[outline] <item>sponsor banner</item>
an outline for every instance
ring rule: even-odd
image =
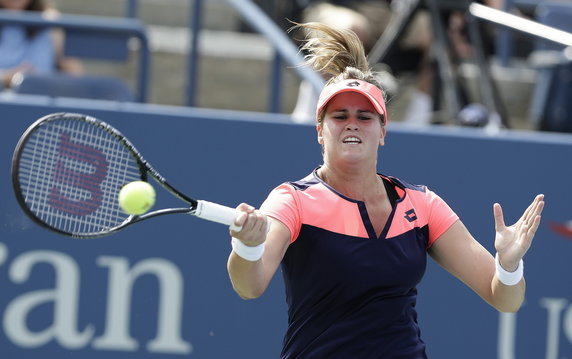
[[[106,238],[79,241],[49,232],[28,219],[18,205],[12,192],[9,167],[13,149],[22,131],[38,117],[62,110],[46,106],[0,104],[4,129],[0,133],[0,162],[4,167],[0,189],[0,355],[4,358],[76,357],[87,358],[216,358],[239,357],[267,358],[278,357],[287,318],[282,279],[279,271],[264,296],[256,300],[242,301],[232,290],[225,268],[230,246],[227,227],[184,215],[165,216],[139,223]],[[572,203],[572,165],[572,137],[538,133],[489,137],[477,130],[440,128],[413,132],[390,124],[385,146],[379,150],[378,171],[417,184],[425,184],[447,201],[477,239],[492,252],[494,237],[493,202],[502,204],[507,224],[515,222],[537,193],[546,194],[546,206],[541,227],[525,260],[527,291],[526,302],[518,313],[500,314],[459,281],[429,260],[426,276],[419,288],[418,308],[421,331],[430,358],[558,359],[572,356],[572,289],[566,277],[572,270]],[[194,196],[233,207],[244,201],[259,206],[271,189],[283,181],[300,179],[322,162],[314,127],[199,117],[192,112],[181,114],[150,112],[143,106],[133,106],[129,112],[116,110],[68,109],[102,118],[119,129],[135,144],[148,161],[176,187]]]

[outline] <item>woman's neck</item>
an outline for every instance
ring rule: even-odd
[[[379,195],[380,190],[384,190],[383,182],[374,169],[368,168],[369,169],[355,167],[347,168],[334,168],[325,164],[317,170],[318,176],[325,182],[337,191],[353,199],[365,201],[372,196]]]

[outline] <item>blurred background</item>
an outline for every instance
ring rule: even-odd
[[[270,66],[274,53],[270,42],[263,36],[256,33],[243,31],[245,27],[240,15],[227,1],[221,0],[202,1],[200,20],[200,25],[196,99],[194,105],[208,108],[259,111],[266,111],[269,87]],[[192,19],[194,2],[186,0],[141,0],[136,2],[136,17],[144,24],[149,43],[152,61],[149,70],[149,82],[148,103],[182,106],[187,104],[187,89],[189,78],[189,54],[191,46]],[[65,14],[73,14],[112,17],[124,17],[128,15],[128,1],[106,0],[94,2],[85,2],[74,0],[54,0],[57,9]],[[136,78],[137,64],[137,43],[134,41],[130,60],[125,64],[85,59],[86,73],[110,75],[131,83]],[[292,110],[296,99],[298,80],[291,70],[285,67],[283,101],[284,111]]]
[[[534,55],[543,43],[560,51],[566,47],[520,31],[529,28],[526,24],[514,23],[518,30],[473,16],[468,11],[471,2],[439,1],[430,2],[405,0],[380,2],[386,2],[392,16],[378,20],[385,23],[386,31],[376,33],[376,65],[386,73],[391,119],[395,122],[405,121],[413,99],[419,87],[420,65],[400,66],[403,62],[423,61],[432,68],[431,119],[421,122],[482,127],[494,113],[502,118],[492,119],[514,129],[569,131],[569,125],[540,125],[538,97],[569,91],[566,83],[559,89],[546,85],[540,90],[539,77],[555,77],[563,81],[570,70],[570,66],[562,65],[567,61],[564,56],[548,58]],[[156,104],[238,110],[292,113],[297,105],[302,78],[296,72],[299,63],[290,63],[277,56],[276,45],[282,46],[269,27],[262,24],[259,14],[248,14],[242,1],[209,0],[205,1],[169,0],[150,0],[128,1],[106,0],[86,3],[72,0],[53,0],[53,5],[64,15],[82,15],[102,17],[101,21],[130,18],[139,22],[148,41],[149,63],[145,102]],[[496,8],[512,15],[565,29],[569,26],[565,20],[570,6],[567,0],[552,2],[507,0],[494,2]],[[81,58],[86,75],[103,75],[118,78],[136,89],[141,49],[136,41],[131,41],[127,61],[102,61],[87,57]],[[285,34],[291,24],[285,19],[305,20],[304,10],[313,2],[302,0],[293,1],[273,0],[248,2],[265,14],[272,23]],[[405,35],[414,13],[423,13],[430,18],[422,31],[434,33],[424,59],[414,52],[392,51]],[[471,19],[477,19],[477,37],[471,35]],[[343,15],[335,14],[341,18],[331,18],[332,23],[344,25]],[[257,24],[268,31],[265,35],[257,28]],[[99,52],[112,52],[103,46]],[[285,37],[295,41],[293,33]]]

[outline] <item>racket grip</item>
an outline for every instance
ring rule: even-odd
[[[193,214],[198,217],[207,220],[212,221],[230,226],[234,224],[234,221],[242,212],[236,209],[211,202],[202,200],[198,200],[197,207]]]

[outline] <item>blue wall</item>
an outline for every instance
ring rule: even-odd
[[[4,358],[76,357],[81,358],[171,358],[185,356],[193,358],[277,358],[287,317],[280,274],[260,300],[242,301],[233,291],[226,274],[226,261],[230,248],[226,227],[183,215],[160,217],[128,228],[113,236],[92,240],[75,240],[48,232],[27,219],[13,197],[9,170],[12,152],[20,135],[36,118],[57,111],[83,112],[109,122],[128,136],[150,163],[176,187],[189,195],[233,206],[245,201],[258,206],[272,188],[283,181],[300,179],[321,162],[320,149],[312,126],[288,124],[283,116],[262,114],[241,114],[247,121],[237,120],[236,113],[139,105],[120,105],[28,100],[18,103],[0,100],[0,165],[0,243],[0,355]],[[554,233],[548,224],[572,221],[572,136],[535,133],[509,133],[490,138],[478,130],[439,128],[415,132],[392,123],[385,145],[380,151],[379,171],[415,183],[425,184],[442,196],[458,213],[472,233],[486,247],[493,252],[494,228],[492,205],[496,200],[503,205],[506,222],[514,222],[537,193],[545,193],[547,206],[535,242],[524,262],[528,288],[525,306],[515,315],[500,315],[457,280],[431,261],[420,289],[418,306],[422,331],[431,358],[539,358],[554,359],[572,356],[572,286],[567,276],[572,273],[572,238]],[[157,207],[174,205],[169,195],[159,196]],[[129,311],[120,311],[124,303]]]

